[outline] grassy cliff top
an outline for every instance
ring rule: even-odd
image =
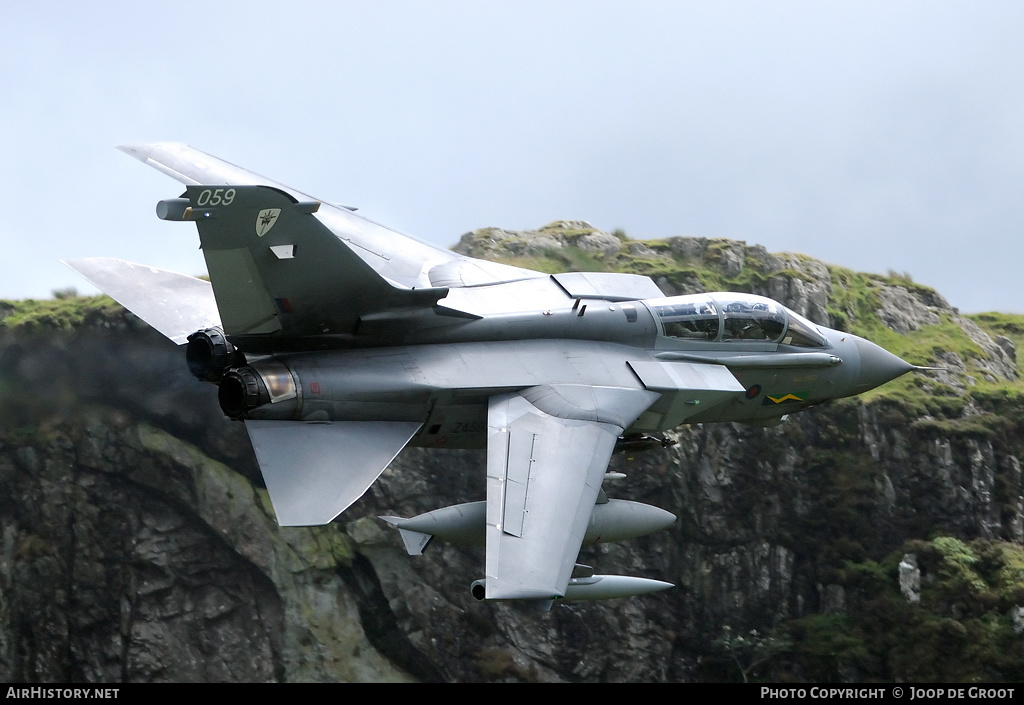
[[[68,329],[122,318],[125,310],[107,295],[87,296],[79,296],[72,290],[58,291],[53,299],[0,300],[0,328],[47,329]]]

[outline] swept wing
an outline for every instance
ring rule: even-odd
[[[574,385],[546,385],[491,398],[488,413],[486,555],[486,599],[552,600],[564,596],[617,438],[659,395],[645,390]]]

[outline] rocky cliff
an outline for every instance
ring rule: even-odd
[[[671,449],[614,457],[612,468],[626,474],[608,494],[664,507],[680,516],[674,527],[643,539],[585,549],[580,559],[602,571],[672,580],[678,587],[652,596],[599,603],[566,603],[544,614],[517,604],[480,604],[469,598],[469,582],[482,575],[483,550],[435,543],[423,557],[407,558],[396,533],[374,517],[383,514],[411,515],[484,496],[483,452],[405,450],[364,498],[329,527],[277,528],[242,425],[227,421],[217,408],[214,389],[190,378],[179,349],[104,299],[0,304],[0,677],[9,681],[424,681],[961,680],[1017,680],[1024,676],[1024,439],[1024,386],[1019,382],[1015,346],[1024,336],[1021,318],[994,314],[967,318],[905,275],[865,275],[734,241],[694,238],[637,242],[578,223],[556,223],[529,234],[490,229],[467,234],[458,247],[465,252],[546,270],[624,270],[650,274],[668,294],[708,290],[746,290],[772,297],[816,321],[865,335],[915,363],[942,365],[944,372],[903,378],[862,398],[816,407],[772,429],[721,423],[679,428]]]

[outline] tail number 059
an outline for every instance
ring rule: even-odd
[[[228,207],[233,201],[237,192],[234,188],[224,189],[207,189],[202,191],[195,202],[198,207],[215,206],[223,205]]]

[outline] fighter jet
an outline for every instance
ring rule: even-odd
[[[915,368],[863,338],[815,324],[773,300],[744,293],[707,293],[666,297],[649,277],[626,274],[570,272],[553,275],[459,255],[385,228],[344,207],[321,201],[180,143],[120,146],[123,151],[186,185],[184,194],[157,203],[158,218],[196,223],[210,281],[109,258],[82,259],[66,263],[180,346],[193,375],[217,386],[219,403],[226,416],[245,423],[280,525],[326,525],[359,499],[405,446],[486,449],[486,498],[479,502],[443,508],[412,518],[382,517],[398,528],[409,554],[420,554],[433,538],[486,545],[484,577],[470,586],[477,600],[531,600],[544,609],[560,599],[599,599],[643,594],[671,586],[649,578],[601,575],[576,562],[582,544],[628,539],[665,527],[676,518],[660,508],[608,498],[602,486],[614,450],[664,444],[661,434],[682,424],[730,421],[770,425],[814,404],[867,391]]]

